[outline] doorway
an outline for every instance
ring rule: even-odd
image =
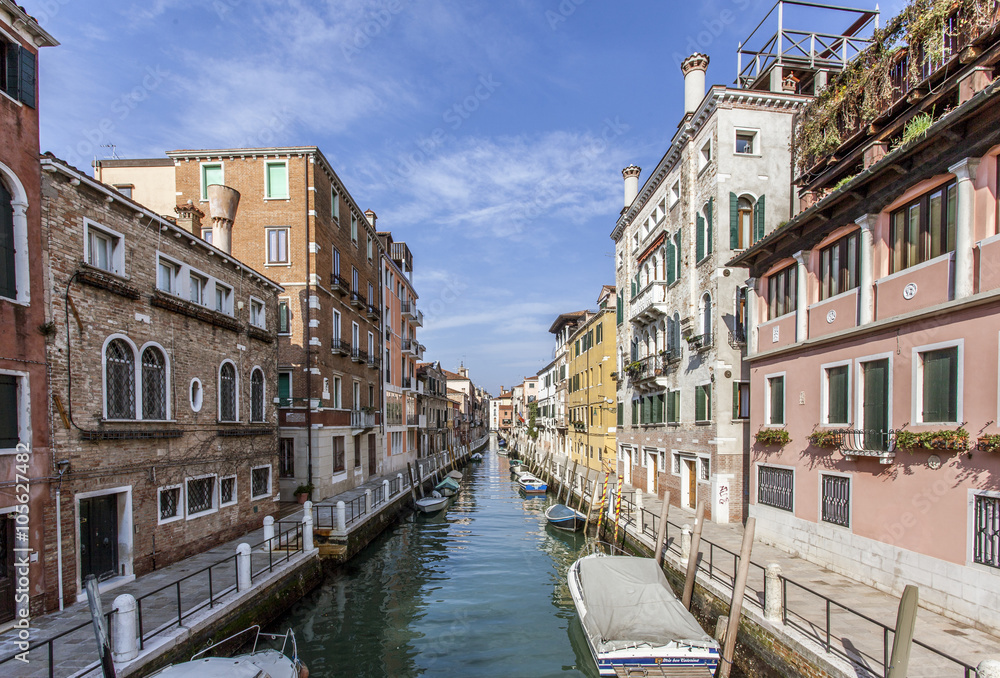
[[[646,492],[656,495],[657,489],[657,483],[658,453],[654,450],[646,450]]]
[[[100,581],[115,576],[118,572],[118,498],[114,493],[80,500],[79,505],[80,554],[81,562],[81,581],[85,581],[87,576],[92,574]]]
[[[684,503],[687,508],[695,509],[697,502],[697,461],[694,459],[683,458],[684,477],[682,479],[682,487],[686,494]]]
[[[14,599],[16,574],[14,567],[14,521],[6,516],[0,516],[0,623],[6,622],[15,618],[16,608]]]
[[[368,476],[374,476],[376,472],[377,460],[375,434],[368,434]]]

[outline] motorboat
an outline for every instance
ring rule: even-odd
[[[447,475],[448,478],[451,478],[457,481],[461,481],[464,476],[463,472],[458,470],[451,470]]]
[[[544,480],[540,479],[529,473],[525,472],[518,477],[517,481],[523,491],[529,494],[544,494],[547,489],[547,485]]]
[[[484,458],[482,454],[477,452],[472,455],[471,454],[470,460],[474,462],[481,462]]]
[[[448,502],[448,497],[434,490],[429,496],[423,498],[417,499],[415,503],[417,510],[425,514],[434,513],[446,507]]]
[[[575,532],[581,530],[585,524],[587,519],[586,515],[563,504],[554,504],[546,509],[545,516],[549,524],[558,529]]]
[[[284,634],[261,633],[259,626],[252,626],[193,655],[190,661],[169,666],[153,674],[157,678],[308,678],[309,672],[303,663],[298,659],[295,638],[291,628]],[[237,638],[251,632],[255,633],[251,652],[232,656],[206,656],[213,650],[225,644],[231,644]],[[258,649],[258,642],[262,639],[269,641],[281,641],[280,649]],[[239,643],[250,642],[247,638]]]
[[[441,495],[447,498],[455,495],[460,491],[461,487],[458,481],[450,477],[446,477],[436,485],[434,489]]]
[[[651,558],[610,555],[596,553],[577,560],[568,572],[568,585],[590,650],[601,676],[629,675],[631,670],[640,671],[648,667],[682,667],[690,671],[683,675],[712,677],[720,659],[719,643],[708,635],[672,591],[660,566]]]

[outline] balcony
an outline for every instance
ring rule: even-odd
[[[368,356],[367,366],[369,369],[378,370],[380,367],[380,362],[376,356],[372,355]]]
[[[365,296],[359,292],[353,291],[350,296],[350,304],[354,307],[362,310],[366,309],[368,305]]]
[[[364,410],[352,410],[351,415],[351,428],[356,430],[359,429],[369,429],[378,425],[378,412],[367,412]]]
[[[896,439],[896,430],[876,430],[842,429],[835,432],[837,438],[837,446],[843,455],[846,461],[852,461],[857,457],[867,457],[878,458],[880,463],[884,465],[891,464],[895,455]]]
[[[349,292],[349,284],[345,279],[338,274],[331,274],[330,283],[331,291],[342,296]]]
[[[713,344],[714,340],[712,332],[702,334],[690,335],[686,338],[689,346],[692,350],[699,351],[709,349]]]
[[[354,348],[351,352],[351,358],[353,362],[361,364],[367,363],[369,358],[367,352],[358,348]]]
[[[646,324],[651,323],[668,314],[668,305],[666,301],[666,297],[668,286],[666,282],[659,281],[647,284],[630,302],[629,311],[629,317],[631,322],[639,324]]]
[[[424,354],[426,348],[423,344],[416,343],[416,351],[415,355],[418,360],[423,360]]]
[[[581,432],[585,433],[587,431],[587,427],[586,422],[580,421],[574,421],[573,424],[574,430],[577,432]]]
[[[415,341],[408,339],[402,339],[402,353],[410,355],[417,356],[420,344]]]
[[[657,387],[663,385],[657,383],[656,379],[667,375],[670,369],[680,361],[681,357],[680,348],[663,351],[655,355],[646,357],[629,365],[625,370],[633,385],[640,387],[647,386]]]
[[[331,343],[332,345],[332,353],[336,355],[346,356],[351,354],[352,350],[351,342],[338,338],[334,338]]]
[[[414,427],[419,426],[420,422],[419,415],[413,414],[409,414],[406,418],[406,422],[407,426]]]
[[[366,315],[368,319],[377,322],[380,318],[379,310],[373,305],[369,304],[366,309]]]

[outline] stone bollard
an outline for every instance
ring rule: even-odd
[[[272,545],[275,533],[274,526],[274,520],[273,516],[266,516],[263,521],[263,526],[265,545],[265,551],[272,551]]]
[[[383,482],[384,498],[387,502],[390,495],[390,484],[388,480],[384,479]]]
[[[397,478],[399,482],[400,493],[401,492],[402,492],[404,488],[403,477],[402,473],[397,473]]]
[[[113,642],[113,658],[115,662],[127,662],[136,658],[139,652],[137,634],[138,621],[137,604],[135,598],[129,594],[122,594],[115,598],[112,606],[116,611],[113,617],[113,627],[111,631]]]
[[[770,563],[765,570],[765,592],[764,615],[766,620],[779,623],[782,619],[781,568],[777,563]]]
[[[637,490],[635,494],[635,504],[637,512],[641,515],[644,507],[643,492]]]
[[[692,532],[690,524],[685,524],[682,526],[681,547],[681,558],[686,561],[690,555],[692,539]]]
[[[418,474],[417,479],[418,483],[422,482],[424,478],[423,471],[423,464],[418,462],[417,466],[418,470]]]
[[[337,530],[341,533],[346,533],[346,504],[342,501],[338,501],[336,505],[337,513],[337,520],[336,524]]]
[[[1000,660],[996,659],[988,659],[981,661],[977,668],[977,674],[978,678],[1000,678]]]
[[[370,511],[372,508],[372,493],[370,489],[366,489],[364,493],[365,497],[365,507],[366,511]]]
[[[308,552],[312,551],[314,547],[313,538],[313,518],[311,509],[305,512],[303,518],[303,551]]]
[[[244,591],[250,588],[251,582],[251,548],[249,544],[245,543],[240,543],[237,548],[237,591]]]

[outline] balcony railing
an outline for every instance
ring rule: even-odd
[[[845,459],[849,461],[856,457],[874,457],[879,459],[881,464],[889,464],[895,455],[896,441],[896,431],[892,430],[868,429],[841,429],[834,432],[838,437],[837,444]]]
[[[666,350],[654,355],[638,360],[627,367],[625,371],[633,382],[640,382],[666,375],[669,369],[681,359],[681,352],[679,348]]]
[[[350,355],[352,351],[352,347],[351,342],[340,338],[334,338],[331,343],[331,349],[334,354],[338,354],[344,356]]]
[[[629,317],[632,322],[644,324],[654,321],[668,313],[666,301],[666,295],[668,287],[667,283],[663,281],[655,281],[650,283],[645,287],[630,301],[629,312]]]
[[[368,368],[376,370],[380,369],[380,360],[373,355],[369,355],[367,363]]]
[[[408,339],[403,339],[401,343],[402,352],[417,356],[419,344],[416,341]]]
[[[369,358],[367,352],[367,351],[355,348],[351,352],[351,357],[353,362],[361,364],[367,363]]]
[[[366,297],[362,293],[352,290],[350,300],[351,305],[360,309],[364,309],[368,306]]]
[[[689,347],[695,350],[700,350],[708,348],[713,345],[713,336],[712,332],[702,334],[692,335],[687,338]]]
[[[367,412],[363,410],[352,410],[351,415],[351,426],[353,429],[372,428],[378,425],[378,412]]]
[[[349,290],[349,283],[343,277],[335,273],[331,275],[330,282],[331,290],[336,293],[342,295],[346,294]]]
[[[409,414],[406,419],[407,423],[407,426],[419,426],[419,415]]]
[[[369,320],[378,321],[380,318],[380,314],[378,309],[370,303],[367,307],[366,312],[367,317]]]

